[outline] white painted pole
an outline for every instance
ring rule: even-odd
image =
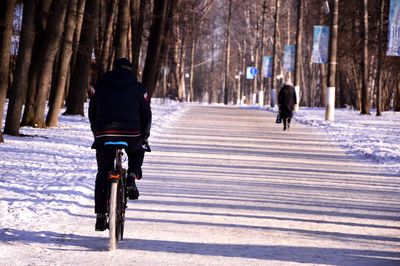
[[[276,96],[277,92],[276,94],[276,89],[272,89],[271,92],[271,106],[272,108],[275,107],[276,103]]]
[[[330,121],[334,121],[334,117],[335,99],[335,87],[328,87],[326,93],[326,106],[325,119]]]
[[[257,103],[256,99],[257,101],[257,95],[258,94],[254,93],[252,95],[252,104],[256,104]]]
[[[295,112],[299,111],[300,95],[300,86],[294,86],[295,91],[296,95],[297,102],[294,106],[294,110]]]
[[[259,106],[261,109],[264,105],[264,91],[260,90],[262,91],[259,91]]]

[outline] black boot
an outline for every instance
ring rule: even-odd
[[[284,129],[283,127],[284,132],[287,128],[287,121],[285,117],[283,120]]]
[[[95,228],[96,231],[102,231],[106,230],[107,226],[107,222],[106,215],[103,213],[97,213]]]
[[[136,186],[135,179],[137,179],[135,174],[133,173],[129,173],[127,179],[127,185],[126,190],[128,198],[132,200],[135,200],[139,198],[139,192]]]

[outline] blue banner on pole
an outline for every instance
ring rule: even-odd
[[[263,56],[262,67],[262,76],[265,78],[271,78],[272,76],[273,56]]]
[[[283,63],[284,63],[283,67],[286,71],[291,72],[293,72],[295,69],[295,45],[285,45],[284,50],[284,56]]]
[[[391,0],[390,3],[389,15],[389,19],[388,28],[389,26],[388,35],[388,46],[387,55],[390,56],[400,56],[400,0]]]
[[[319,63],[319,64],[328,62],[329,37],[329,26],[314,26],[313,42],[313,46],[311,60],[312,63]]]

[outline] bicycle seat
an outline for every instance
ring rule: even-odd
[[[108,148],[116,150],[119,149],[124,149],[128,148],[128,143],[123,141],[107,141],[109,142],[105,142],[104,145]]]

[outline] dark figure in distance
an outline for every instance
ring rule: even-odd
[[[289,129],[291,120],[293,116],[294,105],[297,104],[297,99],[294,87],[290,81],[286,81],[283,87],[280,89],[278,97],[279,112],[280,116],[283,121],[283,126],[284,126],[283,130]]]
[[[152,115],[150,105],[150,99],[144,86],[138,82],[132,70],[132,65],[128,59],[120,58],[115,61],[113,70],[102,75],[96,83],[94,93],[91,97],[89,105],[89,117],[91,128],[95,138],[92,148],[96,150],[96,155],[98,170],[95,186],[95,213],[97,214],[96,227],[97,232],[106,230],[106,221],[108,172],[113,169],[115,156],[115,152],[105,147],[104,143],[108,141],[124,141],[128,143],[127,153],[128,157],[127,192],[129,199],[137,199],[140,195],[135,183],[135,179],[141,179],[142,175],[141,167],[143,162],[144,156],[143,143],[147,143],[147,139],[150,135],[151,119]]]

